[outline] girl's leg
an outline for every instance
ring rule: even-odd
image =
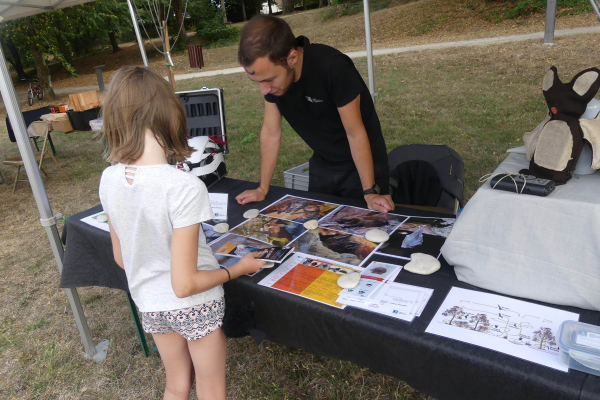
[[[227,340],[221,328],[216,330],[202,338],[188,342],[189,352],[191,355],[196,375],[196,387],[199,400],[226,400],[226,385],[225,381],[226,369]]]
[[[186,340],[179,334],[175,332],[165,334],[153,334],[153,338],[157,347],[166,371],[166,386],[164,394],[164,400],[188,400],[190,391],[194,379],[193,372],[193,366]]]

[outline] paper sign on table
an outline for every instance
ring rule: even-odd
[[[209,198],[210,202],[213,212],[215,220],[227,220],[227,212],[228,198],[228,194],[218,193],[209,193]]]

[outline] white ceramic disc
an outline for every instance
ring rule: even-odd
[[[382,230],[378,229],[372,229],[368,231],[367,231],[365,235],[365,238],[370,241],[376,243],[381,243],[385,242],[390,239],[389,238],[389,234],[386,232]]]

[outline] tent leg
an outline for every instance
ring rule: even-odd
[[[374,77],[373,59],[372,42],[371,31],[370,8],[370,0],[363,0],[364,15],[365,25],[365,37],[367,57],[368,71],[368,84],[370,93],[373,101],[377,95],[375,92]]]
[[[0,45],[0,92],[4,101],[6,110],[15,134],[18,146],[40,216],[40,221],[46,230],[52,251],[60,273],[62,273],[62,258],[64,251],[56,225],[56,217],[52,211],[33,150],[29,142],[29,138],[23,117],[8,69],[4,53]],[[91,357],[96,354],[87,323],[76,292],[71,288],[67,293],[84,346],[86,353]]]
[[[84,314],[76,288],[69,288],[65,289],[71,308],[73,312],[77,328],[78,328],[86,353],[91,357],[96,354],[95,346],[91,338],[91,334],[86,320]]]
[[[133,25],[137,40],[140,50],[144,65],[148,68],[148,61],[143,42],[140,33],[135,12],[133,6],[131,2],[133,0],[127,0],[128,5]]]
[[[555,27],[556,12],[557,0],[547,0],[546,17],[544,37],[544,44],[553,44],[553,42]]]

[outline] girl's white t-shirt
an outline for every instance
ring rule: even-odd
[[[201,293],[184,298],[177,298],[171,285],[170,268],[172,232],[174,228],[182,228],[214,218],[210,203],[207,190],[203,182],[196,176],[179,170],[167,164],[144,166],[127,166],[122,163],[106,168],[102,175],[99,190],[100,199],[104,210],[108,215],[120,242],[125,270],[131,295],[141,312],[168,311],[195,306],[222,297],[224,292],[221,285]],[[215,270],[220,268],[211,250],[207,245],[201,226],[199,232],[197,270]],[[125,174],[125,168],[135,168],[135,175],[132,185],[128,183]]]

